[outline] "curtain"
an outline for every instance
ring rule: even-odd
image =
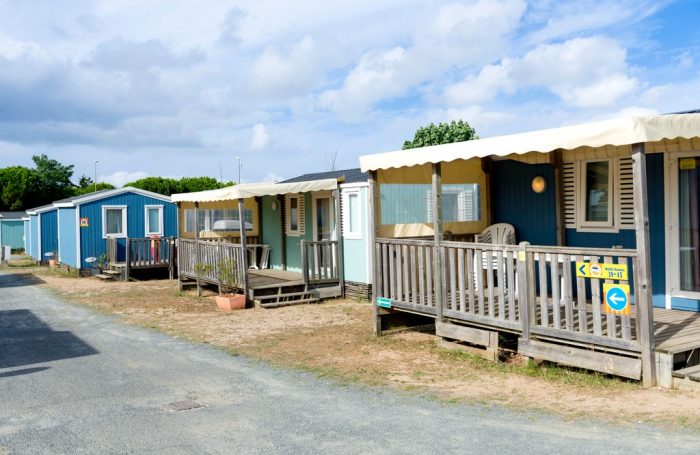
[[[106,209],[106,234],[121,234],[124,232],[123,227],[122,209]]]
[[[680,286],[682,290],[693,291],[700,291],[700,241],[699,220],[700,216],[698,192],[698,170],[694,168],[679,168],[679,228]]]

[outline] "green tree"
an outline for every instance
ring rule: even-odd
[[[47,195],[48,199],[55,200],[70,196],[74,186],[70,179],[72,178],[74,165],[63,165],[59,162],[49,158],[43,154],[41,155],[36,155],[32,157],[36,167],[35,171],[37,179],[39,194]]]
[[[132,182],[128,183],[124,186],[134,187],[153,192],[169,196],[175,193],[182,193],[202,191],[222,188],[233,185],[233,183],[219,183],[216,179],[209,177],[185,177],[178,180],[170,178],[158,177],[148,177]]]
[[[430,123],[430,125],[422,127],[417,130],[413,139],[405,141],[402,148],[407,149],[465,141],[478,139],[476,132],[467,122],[461,120],[457,121],[454,120],[449,123],[440,123],[437,125]]]
[[[79,180],[78,185],[74,187],[72,192],[74,196],[78,196],[91,193],[95,191],[98,191],[111,189],[115,189],[115,187],[109,183],[103,182],[98,182],[96,186],[93,179],[87,176],[82,175]]]
[[[32,169],[21,166],[12,166],[5,168],[0,168],[0,210],[25,210],[35,206],[42,205],[43,198],[40,198],[37,190],[38,182],[36,172]]]
[[[233,183],[219,183],[216,179],[209,177],[184,177],[179,180],[179,192],[182,193],[194,192],[217,189],[233,185]]]

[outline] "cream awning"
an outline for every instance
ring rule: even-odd
[[[321,180],[317,180],[289,183],[255,183],[241,184],[216,190],[188,193],[173,194],[171,198],[173,202],[209,202],[233,200],[255,197],[268,196],[299,193],[337,189],[338,183],[336,179],[325,179]]]
[[[700,137],[700,114],[675,114],[651,116],[621,118],[565,127],[494,137],[475,140],[364,156],[360,156],[360,165],[363,172],[392,168],[407,167],[430,163],[449,162],[460,159],[468,159],[476,157],[519,155],[533,152],[546,153],[560,149],[571,150],[582,147],[622,146],[636,143],[653,142],[667,139]]]

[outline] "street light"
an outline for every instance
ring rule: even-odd
[[[95,160],[94,163],[94,192],[97,192],[97,164],[99,161],[100,160]]]
[[[242,166],[241,159],[240,157],[236,157],[236,159],[238,162],[238,182],[236,183],[240,184],[241,182],[241,168]]]

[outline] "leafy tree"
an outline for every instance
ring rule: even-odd
[[[0,168],[0,210],[25,210],[34,206],[42,205],[42,200],[37,192],[38,180],[35,170],[20,166],[12,166],[5,168]]]
[[[73,195],[78,196],[88,194],[93,192],[96,190],[98,191],[112,189],[116,189],[112,184],[104,182],[98,182],[96,186],[91,182],[88,186],[84,187],[78,186],[73,188]]]
[[[233,183],[219,183],[216,179],[209,177],[184,177],[179,180],[179,192],[182,193],[194,192],[217,189],[233,185]]]
[[[60,199],[71,195],[74,186],[70,180],[73,174],[74,165],[63,165],[57,161],[49,158],[43,154],[41,155],[36,155],[32,157],[36,167],[35,171],[37,179],[39,194],[46,195],[49,199],[54,200]]]
[[[461,120],[457,122],[453,120],[449,123],[440,123],[436,125],[431,122],[429,126],[422,127],[417,130],[413,139],[405,141],[402,148],[407,149],[465,141],[469,140],[478,139],[475,130],[466,122]]]
[[[169,196],[174,193],[179,193],[179,182],[176,180],[171,178],[157,177],[148,177],[141,179],[126,184],[125,186],[133,187]]]

